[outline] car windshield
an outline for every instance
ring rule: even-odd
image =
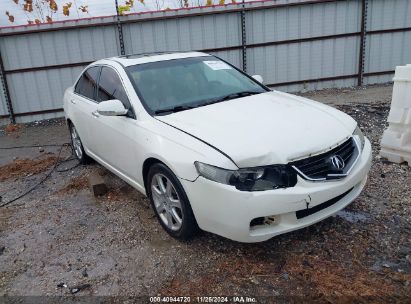
[[[247,76],[237,70],[228,64],[213,56],[204,56],[155,62],[131,66],[127,68],[131,80],[140,98],[149,112],[159,115],[164,115],[179,111],[185,110],[227,100],[267,92],[266,88]]]

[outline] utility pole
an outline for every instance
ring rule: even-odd
[[[3,63],[1,51],[0,54],[0,80],[1,86],[5,100],[8,112],[9,112],[10,123],[14,124],[15,122],[15,118],[12,104],[8,87],[7,81],[6,74]]]
[[[122,56],[125,55],[125,51],[123,35],[123,31],[121,22],[120,17],[119,9],[118,5],[118,1],[116,0],[115,1],[116,12],[117,20],[117,24],[118,34],[120,46],[120,52]]]
[[[246,72],[247,72],[247,59],[246,32],[246,25],[245,6],[245,0],[242,0],[242,9],[240,14],[241,18],[241,28],[242,48],[242,57],[243,71]]]
[[[358,87],[363,85],[365,57],[366,40],[367,32],[368,4],[368,0],[362,0],[362,8],[361,21],[360,48],[358,66],[358,78],[357,83]]]

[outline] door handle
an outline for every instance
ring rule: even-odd
[[[92,115],[96,118],[100,117],[100,115],[97,111],[93,111],[95,112],[92,112]]]
[[[73,99],[72,99],[69,101],[73,104],[76,104],[76,101]]]

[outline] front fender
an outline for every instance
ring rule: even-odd
[[[148,123],[144,126],[148,133],[146,137],[146,147],[148,147],[144,153],[143,162],[151,158],[158,159],[166,165],[180,178],[190,181],[194,181],[198,177],[198,173],[194,165],[195,160],[223,168],[234,170],[238,169],[233,162],[220,152],[192,136],[159,121],[155,120]]]

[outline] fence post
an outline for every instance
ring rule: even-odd
[[[116,12],[117,20],[117,24],[118,34],[120,46],[120,51],[122,56],[125,55],[125,49],[123,35],[123,31],[121,22],[120,17],[119,11],[118,2],[119,1],[115,0]]]
[[[247,54],[246,35],[246,25],[245,6],[245,0],[242,1],[241,20],[241,28],[242,48],[242,59],[243,71],[246,72],[247,72]]]
[[[359,55],[358,66],[358,74],[357,85],[362,87],[363,83],[364,68],[365,58],[366,35],[367,33],[367,20],[368,10],[367,12],[368,4],[368,0],[362,0],[361,23],[360,45]]]
[[[4,66],[1,53],[0,51],[0,76],[1,80],[2,88],[4,95],[7,107],[9,114],[10,122],[14,124],[15,122],[15,118],[13,108],[11,101],[10,95],[7,82]]]

